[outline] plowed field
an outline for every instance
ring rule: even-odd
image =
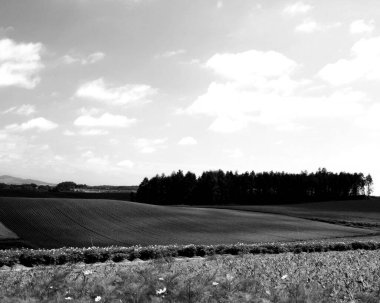
[[[157,206],[124,201],[102,200],[35,198],[8,198],[0,198],[0,221],[7,229],[15,234],[21,239],[34,247],[53,248],[65,246],[85,247],[94,245],[99,246],[120,245],[127,246],[131,245],[172,244],[211,244],[245,242],[245,243],[317,239],[368,235],[372,231],[362,228],[356,228],[331,224],[277,214],[259,213],[247,211],[220,209]]]

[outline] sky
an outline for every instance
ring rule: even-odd
[[[260,171],[312,172],[323,166],[333,172],[362,172],[373,176],[376,194],[380,194],[380,164],[380,7],[375,0],[296,1],[192,0],[1,0],[0,5],[0,173],[55,182],[70,180],[78,183],[128,185],[139,184],[143,178],[179,170],[200,173],[205,170]]]

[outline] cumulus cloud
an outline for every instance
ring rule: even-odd
[[[183,113],[194,115],[202,115],[214,118],[208,129],[223,133],[232,133],[243,129],[253,123],[269,126],[281,131],[291,131],[304,129],[304,124],[314,119],[327,118],[339,118],[343,119],[352,118],[365,112],[365,103],[369,100],[364,93],[348,89],[338,91],[330,95],[316,96],[303,95],[299,93],[300,89],[310,82],[294,80],[294,70],[298,67],[294,61],[278,53],[272,52],[259,52],[255,51],[241,57],[237,54],[233,55],[212,57],[206,65],[212,67],[218,74],[223,75],[224,81],[215,81],[210,84],[207,91],[195,99],[191,105],[184,109]],[[262,62],[269,64],[268,70],[261,66]],[[252,59],[252,54],[258,55],[261,60],[256,58]],[[280,88],[282,83],[285,88]]]
[[[33,114],[36,113],[36,110],[34,105],[26,104],[22,105],[17,107],[18,106],[15,106],[10,108],[2,112],[4,114],[13,113],[15,114],[28,116]]]
[[[101,78],[96,80],[85,83],[79,87],[76,93],[77,97],[90,99],[107,103],[107,104],[120,105],[127,105],[133,103],[141,103],[150,102],[149,98],[155,94],[157,91],[148,85],[142,84],[127,84],[123,86],[111,86],[105,83],[105,81]]]
[[[330,24],[321,24],[312,19],[306,19],[300,24],[295,27],[295,31],[301,33],[309,34],[318,31],[324,31],[335,28],[339,27],[343,24],[339,22],[338,22]]]
[[[28,89],[32,89],[39,83],[40,79],[38,73],[43,67],[41,60],[41,53],[43,49],[43,45],[40,43],[18,43],[10,39],[0,39],[0,86],[16,86]]]
[[[109,113],[105,113],[97,117],[96,117],[89,115],[84,115],[80,116],[74,121],[74,125],[84,127],[107,127],[120,128],[127,127],[131,125],[136,122],[136,119],[127,118],[126,116],[120,115],[114,115]]]
[[[13,131],[25,131],[29,130],[48,131],[57,128],[58,126],[57,124],[53,122],[42,117],[37,117],[39,118],[32,119],[26,122],[19,124],[11,124],[5,127],[6,130]]]
[[[95,52],[91,54],[90,54],[87,56],[74,55],[68,54],[62,57],[62,61],[66,64],[71,64],[78,63],[82,65],[86,65],[93,64],[104,59],[105,55],[103,52]]]
[[[117,165],[124,168],[130,168],[134,167],[134,163],[132,161],[128,160],[124,160],[119,162],[118,161]]]
[[[167,140],[167,138],[150,139],[144,138],[140,138],[135,140],[134,144],[137,149],[142,153],[152,153],[158,150],[166,147],[165,144]]]
[[[372,33],[375,28],[375,23],[373,19],[368,21],[366,21],[362,19],[360,19],[353,21],[350,25],[350,32],[351,34],[355,34]]]
[[[233,54],[235,53],[214,54],[206,63],[206,67],[211,68],[216,73],[228,79],[238,81],[242,81],[244,82],[266,77],[276,77],[290,73],[297,67],[296,63],[282,54],[274,51],[265,52],[256,50],[249,50],[249,51]]]
[[[343,85],[355,82],[361,80],[380,80],[380,36],[364,39],[362,39],[355,43],[351,49],[351,54],[349,59],[341,59],[334,63],[328,64],[319,71],[318,75],[327,82],[333,85]]]
[[[197,143],[197,142],[193,137],[187,136],[188,137],[183,137],[183,138],[179,140],[178,144],[181,145],[196,145]]]
[[[310,10],[314,7],[309,4],[308,4],[301,2],[295,2],[297,3],[290,4],[285,7],[283,11],[284,14],[288,15],[293,16],[301,14],[304,14],[310,11]]]
[[[364,112],[365,108],[363,103],[367,97],[362,93],[349,90],[340,92],[327,96],[317,97],[283,96],[276,94],[269,94],[252,91],[241,91],[239,88],[232,85],[218,84],[213,84],[209,89],[207,93],[197,98],[194,103],[189,106],[186,111],[192,114],[199,114],[214,117],[214,120],[208,129],[218,132],[225,133],[232,133],[244,129],[251,123],[255,123],[274,127],[278,130],[285,131],[302,129],[302,123],[311,119],[320,118],[345,118],[354,117]]]

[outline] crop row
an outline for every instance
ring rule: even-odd
[[[276,254],[290,252],[297,253],[310,252],[344,251],[361,249],[366,250],[373,250],[380,249],[380,242],[337,242],[333,243],[323,242],[274,243],[256,244],[244,244],[240,243],[231,245],[193,245],[145,246],[120,247],[116,246],[104,247],[74,248],[46,249],[32,250],[34,249],[20,249],[4,250],[0,251],[0,267],[5,266],[12,266],[18,264],[30,267],[41,265],[60,265],[68,263],[74,263],[83,262],[87,264],[110,261],[119,262],[126,260],[131,261],[137,259],[146,260],[179,257],[198,257],[229,254],[229,255],[252,254]]]

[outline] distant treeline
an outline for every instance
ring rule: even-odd
[[[244,204],[249,205],[271,203],[277,203],[336,200],[356,199],[371,195],[373,181],[371,175],[365,176],[361,173],[332,173],[323,168],[314,173],[303,172],[296,174],[281,172],[248,172],[240,174],[236,172],[217,170],[219,171],[206,171],[198,177],[193,173],[189,172],[185,174],[181,171],[175,172],[168,176],[164,175],[157,175],[151,179],[145,178],[139,186],[135,199],[140,202],[166,205],[181,204],[204,205]]]
[[[66,198],[89,199],[100,199],[123,200],[129,201],[134,199],[137,186],[109,186],[105,185],[99,186],[90,186],[83,184],[79,184],[69,181],[65,181],[54,186],[46,185],[27,184],[17,185],[0,183],[0,196],[7,197],[29,197],[38,198],[36,197],[45,198]]]

